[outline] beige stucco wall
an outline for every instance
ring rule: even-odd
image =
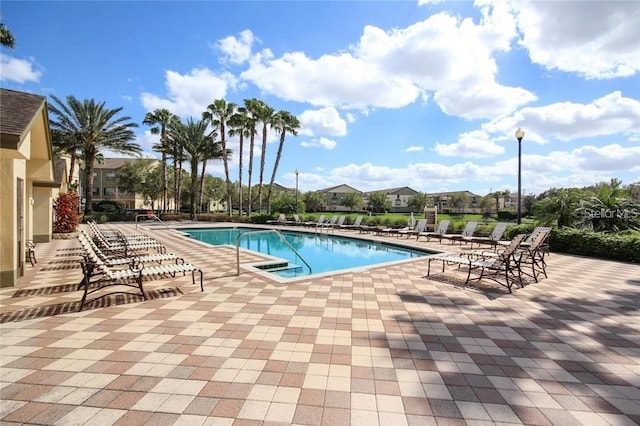
[[[47,242],[51,241],[53,216],[53,201],[51,188],[33,187],[33,205],[31,206],[33,211],[33,232],[29,239],[30,239],[37,243]]]
[[[15,285],[14,284],[18,277],[18,263],[16,243],[17,239],[17,231],[16,227],[17,219],[16,192],[17,178],[21,178],[25,180],[25,188],[26,190],[25,167],[25,162],[18,160],[9,158],[9,153],[5,150],[0,150],[0,182],[2,182],[2,189],[0,193],[0,287]]]

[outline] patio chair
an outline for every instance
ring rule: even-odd
[[[475,236],[470,239],[472,248],[474,243],[479,245],[486,244],[491,246],[496,247],[501,240],[508,225],[508,223],[504,222],[497,222],[489,236],[485,237]]]
[[[303,222],[303,225],[306,226],[317,226],[320,224],[324,223],[325,219],[325,215],[321,215],[318,219],[317,221],[307,221]]]
[[[438,228],[434,231],[427,231],[418,233],[416,240],[423,236],[427,238],[427,242],[432,238],[437,238],[440,242],[443,235],[445,235],[449,228],[450,220],[446,219],[439,222]]]
[[[267,223],[270,224],[281,224],[279,225],[287,224],[287,220],[285,214],[281,213],[279,215],[277,220],[267,220]]]
[[[107,240],[102,234],[98,233],[94,235],[94,241],[98,247],[100,247],[103,251],[112,252],[120,252],[127,255],[140,250],[156,249],[160,253],[166,253],[166,248],[155,239],[135,241],[128,240],[121,236],[116,240]]]
[[[427,219],[425,218],[421,218],[423,219],[419,219],[413,228],[409,227],[408,229],[402,229],[398,231],[398,237],[402,235],[406,237],[407,238],[409,238],[409,236],[418,235],[422,232],[425,232],[426,227],[427,223]]]
[[[539,226],[534,229],[531,234],[528,235],[526,239],[522,242],[522,246],[525,247],[529,246],[532,242],[538,235],[538,234],[543,233],[549,236],[552,229],[553,228],[549,227]],[[499,241],[498,244],[504,246],[508,245],[510,243],[507,241]],[[543,244],[542,249],[546,251],[548,255],[548,244]]]
[[[526,237],[526,234],[520,234],[512,239],[509,245],[502,251],[498,253],[491,252],[491,256],[486,257],[480,256],[475,257],[461,254],[445,254],[432,256],[428,258],[428,267],[427,276],[430,276],[431,261],[442,261],[442,272],[445,272],[445,265],[450,265],[455,264],[459,268],[463,266],[467,268],[467,276],[464,284],[467,285],[472,281],[478,281],[484,278],[491,280],[506,287],[511,294],[513,284],[517,281],[522,286],[521,276],[518,264],[518,259],[514,256],[519,246]],[[471,272],[479,269],[480,273],[477,278],[471,278]]]
[[[302,225],[302,223],[298,214],[293,214],[293,219],[292,221],[288,221],[286,222],[290,225]]]
[[[471,239],[475,233],[477,226],[477,221],[469,221],[465,226],[461,234],[444,234],[440,237],[442,238],[450,240],[453,245],[457,240],[462,246],[462,242],[465,242]]]
[[[203,291],[203,275],[202,271],[191,264],[187,263],[156,265],[152,266],[145,266],[141,263],[131,264],[128,269],[115,269],[109,266],[98,258],[92,255],[91,260],[83,259],[81,263],[85,283],[83,293],[78,310],[80,312],[87,301],[87,296],[111,286],[121,286],[133,288],[137,288],[145,301],[148,298],[144,292],[143,283],[143,278],[160,278],[168,275],[175,277],[176,273],[182,272],[185,275],[187,271],[192,273],[192,281],[195,285],[195,273],[200,272],[200,283],[201,291]],[[115,291],[103,294],[90,301],[93,301],[114,294],[136,294],[131,292],[121,291]],[[92,283],[91,278],[98,275],[102,277]]]
[[[359,229],[361,225],[363,218],[363,216],[357,216],[353,224],[343,224],[340,228],[348,230],[352,230]]]
[[[26,261],[30,262],[31,266],[35,266],[37,262],[35,251],[36,243],[35,243],[31,240],[26,240],[25,245]]]
[[[151,240],[156,241],[148,235],[143,233],[129,234],[125,234],[118,230],[105,230],[98,226],[98,224],[94,221],[87,221],[88,224],[94,234],[99,234],[106,240],[112,240],[110,241],[125,239],[130,242],[147,241]]]

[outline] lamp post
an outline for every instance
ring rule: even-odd
[[[295,210],[297,214],[298,212],[298,180],[299,172],[297,168],[295,171],[296,178],[296,182],[295,203]]]
[[[518,183],[517,206],[517,224],[521,224],[521,142],[525,134],[525,132],[520,128],[518,128],[515,133],[515,136],[518,142]]]

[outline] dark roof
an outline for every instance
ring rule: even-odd
[[[46,97],[32,94],[5,89],[0,89],[0,133],[5,135],[22,136],[24,132],[28,129],[34,118],[46,102]]]

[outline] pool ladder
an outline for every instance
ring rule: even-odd
[[[237,274],[235,275],[240,275],[240,242],[241,238],[245,236],[252,235],[270,233],[275,233],[280,239],[283,242],[289,247],[296,256],[298,258],[309,268],[309,273],[312,274],[312,268],[308,263],[297,251],[286,239],[278,230],[271,229],[267,230],[252,231],[246,232],[239,235],[236,240],[236,252]]]

